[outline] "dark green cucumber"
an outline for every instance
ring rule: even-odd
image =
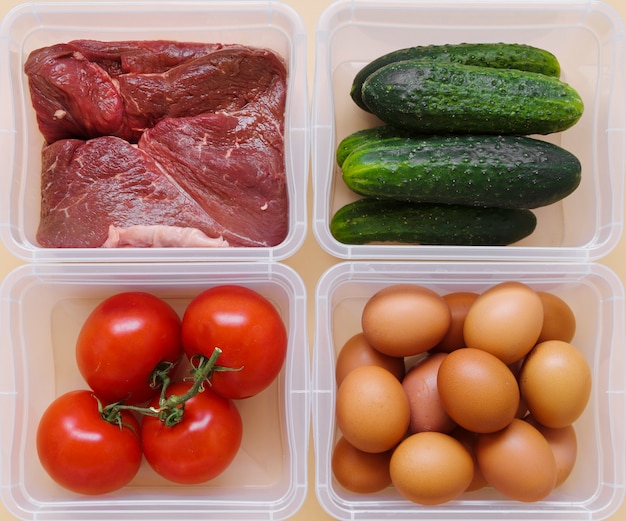
[[[516,69],[534,72],[556,77],[560,76],[560,65],[557,58],[549,51],[528,45],[513,43],[462,43],[453,44],[418,46],[396,50],[379,57],[369,63],[355,75],[351,89],[350,94],[355,103],[364,110],[368,110],[361,98],[361,86],[367,77],[380,68],[388,64],[409,59],[422,59],[440,62],[449,62],[505,69]]]
[[[514,243],[531,234],[536,226],[536,217],[531,210],[475,207],[469,206],[404,202],[400,201],[365,198],[348,204],[337,211],[330,221],[330,231],[334,238],[343,244],[365,244],[389,242],[407,244],[436,245],[492,246],[502,246]]]
[[[383,125],[375,127],[358,130],[342,139],[337,147],[336,154],[336,158],[337,164],[341,167],[344,161],[352,151],[361,146],[382,140],[383,139],[393,137],[410,137],[412,134],[388,125]]]
[[[584,108],[582,99],[575,89],[559,79],[541,74],[513,69],[500,69],[448,63],[437,63],[415,60],[407,60],[386,65],[368,76],[362,87],[362,99],[371,112],[387,124],[421,133],[477,133],[526,135],[531,134],[547,134],[568,129],[580,119]]]
[[[361,146],[348,155],[342,166],[342,177],[348,187],[356,193],[367,196],[423,202],[511,208],[534,208],[551,204],[570,194],[578,187],[581,177],[581,163],[572,153],[554,144],[542,140],[524,136],[462,135],[416,137],[409,139],[387,138]]]

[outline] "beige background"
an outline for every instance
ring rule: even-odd
[[[299,251],[284,263],[296,269],[303,279],[309,291],[309,314],[308,321],[310,341],[312,347],[314,324],[314,289],[318,279],[322,273],[337,261],[323,250],[316,242],[309,222],[309,232],[305,242]],[[294,8],[301,14],[307,28],[307,41],[309,92],[312,92],[315,52],[315,31],[317,20],[326,7],[331,4],[332,0],[282,0]],[[298,513],[291,519],[295,521],[321,521],[334,519],[326,514],[319,505],[315,497],[315,481],[312,439],[309,450],[309,493],[304,504]],[[622,280],[626,282],[626,237],[624,237],[612,253],[600,261],[618,274]],[[10,254],[3,245],[0,245],[0,277],[4,277],[22,262]],[[622,17],[626,21],[626,2],[622,0],[604,0],[619,11]],[[4,17],[9,10],[20,2],[16,0],[1,0],[0,5],[0,17]],[[609,521],[626,521],[626,503],[611,517]],[[0,521],[12,521],[16,519],[6,511],[4,505],[0,504]],[[311,186],[309,182],[309,208],[311,208]]]

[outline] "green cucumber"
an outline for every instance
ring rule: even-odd
[[[348,204],[338,210],[332,218],[330,224],[330,232],[336,240],[345,244],[393,243],[431,245],[494,246],[502,246],[514,243],[530,235],[536,227],[536,218],[531,210],[492,208],[439,204],[417,203],[369,198],[363,198]]]
[[[410,137],[412,134],[387,125],[383,125],[375,127],[358,130],[342,139],[337,147],[336,154],[336,158],[337,164],[341,167],[348,155],[357,148],[364,145],[379,141],[382,139],[393,137]]]
[[[536,73],[511,69],[500,69],[449,63],[438,63],[415,60],[406,60],[387,65],[368,76],[362,87],[362,99],[372,113],[387,124],[420,133],[478,133],[523,135],[534,134],[547,134],[567,130],[581,118],[584,108],[582,99],[576,90],[566,83],[556,78]]]
[[[422,59],[440,62],[451,62],[464,64],[506,69],[519,69],[543,74],[556,77],[560,76],[560,65],[557,58],[549,51],[528,45],[513,43],[461,43],[453,44],[418,46],[396,50],[379,57],[369,63],[356,74],[351,87],[350,95],[356,104],[364,110],[368,110],[361,98],[361,87],[366,78],[381,67],[394,62],[410,59]]]
[[[342,166],[342,179],[352,191],[365,196],[423,202],[509,208],[534,208],[551,204],[567,196],[578,187],[581,177],[581,164],[575,155],[556,145],[542,140],[524,136],[461,135],[415,137],[411,139],[388,138],[360,146],[347,156]]]

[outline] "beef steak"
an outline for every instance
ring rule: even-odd
[[[106,136],[87,141],[75,140],[61,140],[45,147],[42,154],[43,163],[42,180],[42,204],[37,239],[43,247],[101,247],[109,236],[109,225],[126,227],[158,223],[169,226],[197,228],[209,236],[218,237],[215,230],[219,227],[204,210],[162,171],[160,167],[149,155],[121,138]]]
[[[284,123],[287,82],[286,68],[281,58],[269,50],[236,45],[182,43],[166,41],[114,42],[78,40],[33,51],[25,64],[32,101],[45,142],[42,154],[42,200],[37,240],[43,247],[202,246],[275,246],[285,239],[288,232],[289,205],[284,152]]]
[[[161,165],[184,191],[190,195],[212,218],[223,226],[223,236],[232,245],[259,246],[275,246],[285,239],[288,229],[288,201],[281,126],[272,115],[269,107],[252,104],[240,111],[229,113],[208,113],[188,118],[168,118],[144,133],[138,144],[139,148]]]
[[[48,144],[60,139],[88,139],[105,135],[114,135],[133,142],[138,140],[142,132],[166,117],[192,116],[210,111],[238,110],[250,102],[260,100],[277,75],[286,81],[286,72],[283,63],[277,55],[267,50],[238,45],[198,44],[185,44],[170,42],[122,42],[110,43],[79,40],[32,51],[25,64],[25,72],[28,78],[31,100],[36,112],[39,128]]]

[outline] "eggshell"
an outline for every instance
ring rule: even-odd
[[[483,350],[471,348],[463,348],[449,353],[442,362],[439,368],[437,384],[441,401],[446,411],[457,424],[471,431],[479,433],[493,432],[503,428],[510,423],[518,411],[520,395],[516,378],[509,368],[497,357]]]
[[[403,437],[408,429],[410,418],[410,409],[408,400],[401,383],[395,376],[385,369],[378,366],[362,366],[356,368],[347,374],[337,391],[336,402],[336,418],[338,427],[347,441],[360,450],[367,452],[384,452],[395,446]]]
[[[591,393],[592,385],[591,370],[583,354],[570,343],[558,340],[551,340],[536,345],[526,358],[521,370],[519,380],[520,391],[532,416],[545,427],[560,428],[573,423],[582,413],[586,407]]]
[[[561,485],[570,475],[574,467],[577,457],[577,438],[574,426],[570,425],[557,429],[546,427],[537,422],[532,416],[528,416],[523,419],[529,422],[542,434],[552,449],[555,459],[557,467],[557,473],[556,486]]]
[[[520,397],[519,404],[517,412],[515,416],[517,418],[523,418],[528,414],[528,409],[524,400],[520,392]],[[519,376],[523,363],[523,359],[507,367],[511,370],[515,377],[518,382],[518,388],[519,386]]]
[[[390,356],[407,357],[426,352],[439,343],[446,333],[451,321],[450,310],[444,298],[428,288],[411,284],[395,284],[380,290],[367,301],[363,310],[361,319],[363,332],[368,342],[376,349]]]
[[[447,434],[435,432],[420,432],[412,435],[403,440],[394,451],[390,463],[390,471],[392,483],[402,496],[416,503],[427,505],[436,505],[455,499],[467,489],[474,475],[474,465],[472,457],[467,450],[458,440]]]
[[[359,332],[348,339],[341,349],[337,357],[335,368],[336,382],[339,386],[348,372],[357,367],[364,365],[378,365],[388,370],[401,381],[405,373],[405,364],[403,358],[386,355],[375,349],[367,342],[363,333]]]
[[[437,378],[439,367],[447,355],[443,353],[434,353],[419,361],[409,370],[402,381],[403,386],[409,401],[411,412],[411,418],[409,431],[413,433],[425,431],[450,432],[456,425],[443,406],[440,400],[437,383]]]
[[[466,346],[463,333],[465,319],[469,309],[479,295],[473,292],[455,292],[443,295],[443,298],[447,303],[450,309],[451,315],[451,324],[445,336],[435,347],[436,350],[442,352],[449,352]]]
[[[340,437],[334,448],[331,463],[331,467],[335,478],[345,489],[362,494],[374,493],[385,488],[391,484],[389,467],[392,451],[377,453],[370,453],[359,450],[350,444],[344,437]]]
[[[556,461],[550,446],[541,433],[529,423],[520,419],[514,419],[506,428],[493,433],[479,434],[476,441],[476,456],[480,469],[489,484],[509,498],[524,502],[538,501],[548,496],[556,485],[557,471]]]
[[[482,488],[488,485],[487,481],[481,471],[476,458],[475,449],[476,440],[478,435],[461,427],[457,427],[449,434],[453,437],[463,444],[463,445],[468,451],[472,457],[474,462],[474,473],[473,478],[466,490],[466,492],[471,492]]]
[[[480,294],[468,311],[464,324],[464,337],[466,346],[484,350],[496,356],[508,365],[522,359],[534,346],[541,332],[543,324],[543,306],[540,298],[534,290],[524,283],[513,281],[507,281],[493,286]]]
[[[537,292],[542,302],[544,310],[544,317],[542,329],[539,337],[537,343],[549,340],[561,340],[567,342],[571,342],[574,337],[576,329],[576,319],[573,311],[567,303],[559,297],[549,292]]]

